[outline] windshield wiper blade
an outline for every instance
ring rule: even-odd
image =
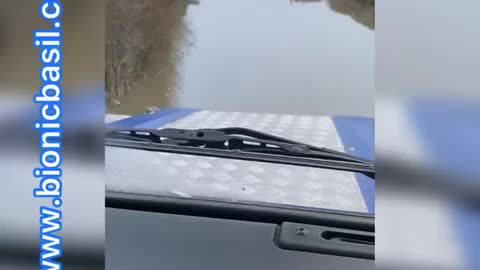
[[[109,130],[106,135],[106,145],[113,146],[144,149],[149,150],[228,158],[269,162],[323,168],[343,170],[364,173],[374,180],[375,174],[374,165],[372,161],[330,149],[301,143],[254,130],[243,128],[231,127],[233,128],[205,129],[181,129],[167,128],[158,130],[154,129],[117,129]]]

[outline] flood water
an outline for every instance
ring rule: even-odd
[[[196,108],[213,110],[321,115],[351,115],[374,116],[375,75],[374,0],[326,0],[322,1],[262,0],[190,0],[109,0],[107,4],[106,23],[106,66],[107,112],[128,115],[143,113],[147,107],[165,108],[169,107]]]

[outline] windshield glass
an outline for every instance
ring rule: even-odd
[[[236,127],[245,127],[308,144],[325,147],[373,160],[373,133],[374,95],[374,0],[356,0],[294,1],[290,0],[246,1],[225,0],[173,1],[162,0],[142,1],[108,1],[106,41],[107,122],[123,128],[179,128],[190,129]],[[360,212],[373,212],[373,181],[355,173],[287,165],[162,153],[112,147],[106,147],[106,159],[108,178],[107,189],[116,191],[178,196],[216,198],[237,201],[250,201]]]

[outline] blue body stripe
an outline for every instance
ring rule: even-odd
[[[183,109],[171,108],[169,109],[164,109],[151,114],[145,114],[133,116],[128,118],[113,122],[107,125],[110,128],[158,128],[169,123],[177,120],[189,115],[194,112],[199,111],[195,109]]]
[[[420,137],[421,142],[425,147],[426,155],[430,161],[429,165],[439,173],[453,176],[449,179],[459,185],[463,185],[468,180],[478,181],[480,173],[480,167],[478,163],[480,159],[480,127],[479,123],[480,115],[480,109],[477,105],[457,104],[447,100],[441,101],[415,100],[409,104],[408,111],[415,124],[416,135]],[[454,227],[462,244],[463,250],[467,256],[469,269],[480,269],[480,258],[478,254],[480,247],[480,217],[476,209],[469,208],[461,202],[452,202],[449,209]]]
[[[467,262],[467,269],[476,270],[480,269],[480,257],[478,256],[480,249],[480,217],[477,209],[472,209],[467,206],[460,203],[452,203],[450,206],[449,211],[452,217],[452,223],[454,228],[457,228],[458,236],[462,245],[462,251],[466,254]]]
[[[338,133],[347,153],[372,160],[375,160],[375,124],[374,119],[362,117],[338,116],[334,116],[333,120]],[[369,213],[374,214],[375,212],[375,181],[372,179],[360,173],[356,173],[356,178]],[[354,148],[353,152],[351,148]]]
[[[480,127],[479,123],[480,115],[480,107],[474,106],[466,106],[462,104],[452,104],[448,102],[430,102],[418,100],[412,103],[408,109],[412,120],[414,120],[417,133],[426,149],[427,155],[432,164],[439,172],[456,176],[464,176],[463,179],[476,179],[480,174],[480,166],[477,165],[480,160]]]
[[[199,110],[189,109],[175,109],[169,113],[159,118],[146,122],[145,122],[138,126],[140,128],[156,128],[161,127],[169,123],[185,117]]]

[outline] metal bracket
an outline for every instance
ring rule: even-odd
[[[285,222],[280,225],[275,236],[275,242],[278,247],[283,249],[318,253],[342,256],[349,257],[353,257],[373,260],[375,258],[374,251],[374,245],[375,239],[374,232],[351,230],[320,226],[289,223]]]

